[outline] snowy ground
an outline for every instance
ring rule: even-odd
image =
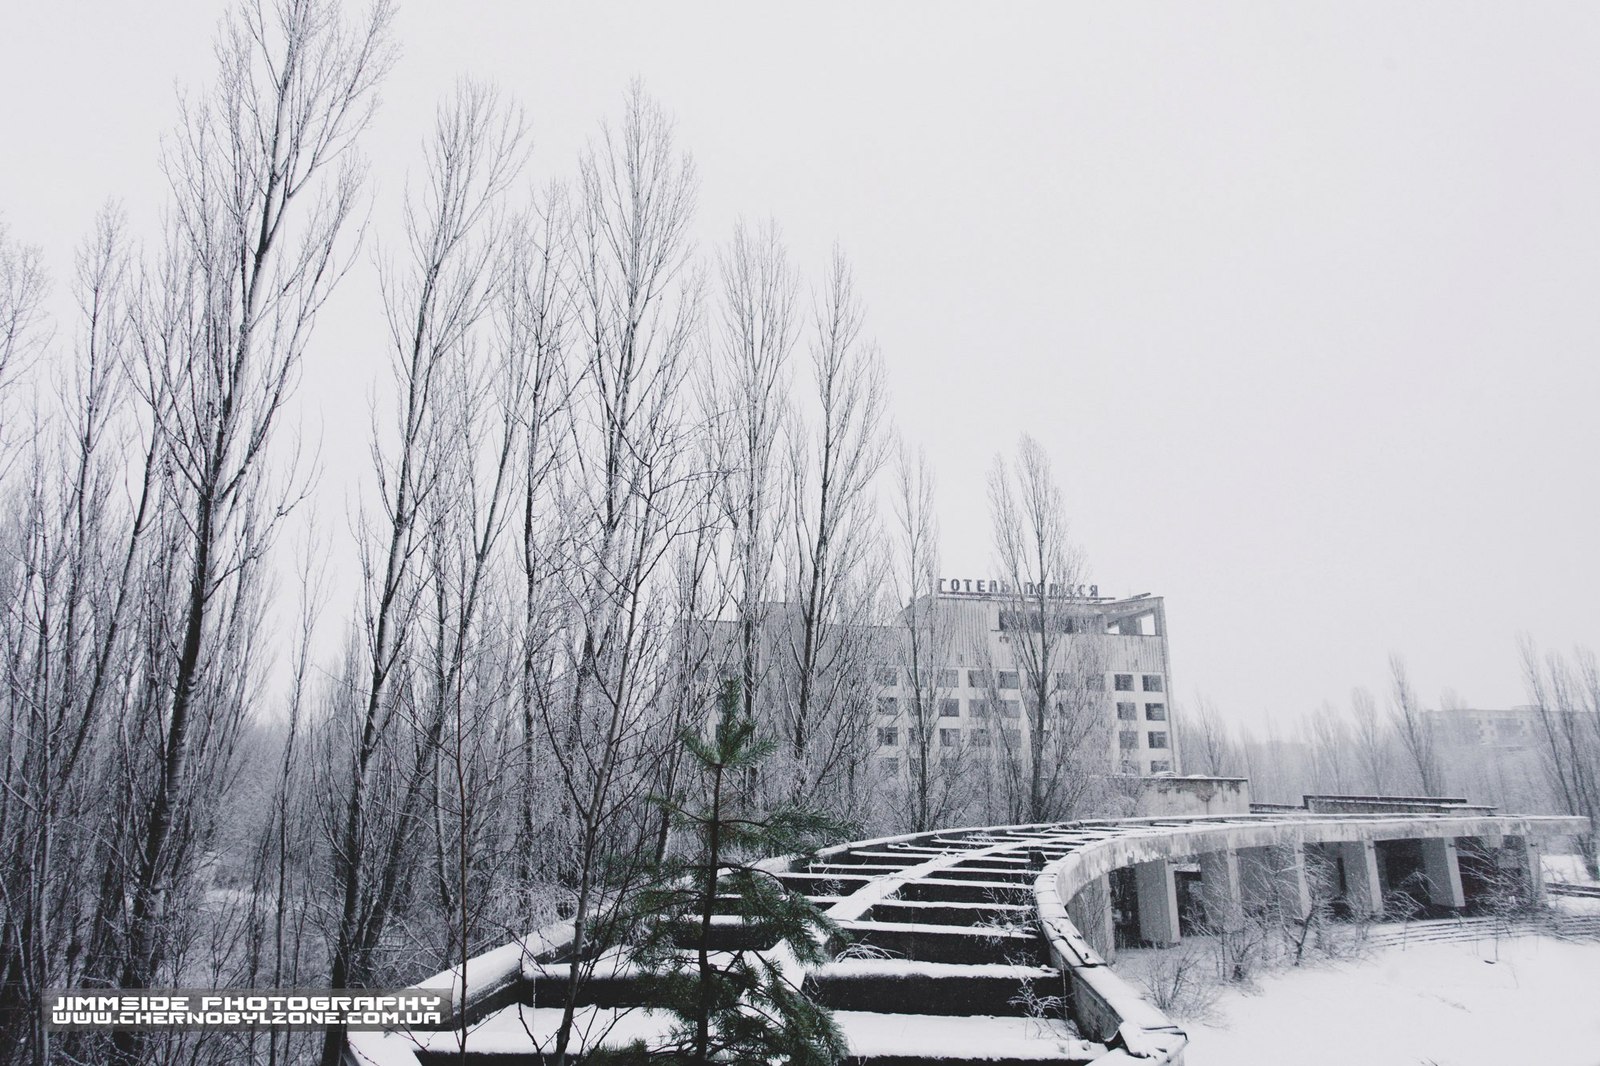
[[[1560,941],[1543,935],[1502,939],[1497,946],[1493,939],[1461,943],[1424,943],[1376,950],[1361,959],[1317,963],[1306,968],[1277,970],[1261,975],[1254,990],[1227,986],[1216,998],[1204,1020],[1184,1019],[1191,1040],[1185,1053],[1186,1066],[1274,1066],[1290,1060],[1300,1066],[1347,1066],[1352,1063],[1405,1066],[1502,1066],[1513,1061],[1600,1065],[1600,1016],[1595,997],[1600,987],[1600,943]],[[1131,952],[1117,963],[1133,980],[1152,952]]]
[[[1594,880],[1588,877],[1580,856],[1573,854],[1555,854],[1544,856],[1542,864],[1547,880],[1580,884],[1596,884]]]

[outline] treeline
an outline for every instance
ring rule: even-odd
[[[1305,794],[1345,794],[1455,796],[1510,812],[1582,815],[1600,826],[1600,669],[1592,650],[1542,653],[1529,641],[1519,647],[1526,702],[1481,724],[1453,691],[1441,693],[1436,711],[1424,708],[1401,656],[1391,655],[1389,689],[1380,695],[1363,686],[1352,689],[1347,709],[1327,701],[1309,713],[1288,717],[1261,730],[1237,727],[1203,694],[1178,710],[1177,727],[1185,772],[1249,776],[1256,801],[1297,804]],[[1576,841],[1592,868],[1595,856],[1593,836]]]
[[[1025,684],[1030,733],[1000,731],[992,749],[941,745],[937,705],[947,637],[937,620],[898,608],[932,589],[939,571],[931,473],[892,441],[880,361],[844,256],[803,279],[773,226],[741,227],[709,254],[692,245],[697,176],[662,110],[637,87],[564,177],[528,173],[526,116],[486,87],[465,83],[439,108],[393,241],[369,241],[360,143],[394,53],[386,2],[354,20],[326,0],[241,3],[219,31],[216,83],[186,104],[162,159],[169,190],[160,238],[142,243],[110,208],[96,222],[69,277],[77,318],[47,321],[49,282],[40,254],[0,234],[0,492],[4,792],[0,794],[0,1062],[336,1061],[338,1034],[52,1033],[42,1025],[40,993],[54,988],[403,986],[531,929],[571,920],[581,951],[677,847],[668,810],[691,781],[684,736],[708,724],[729,681],[775,747],[758,777],[739,782],[757,809],[806,803],[852,831],[925,827],[957,815],[998,821],[1065,816],[1096,799],[1080,755],[1097,703],[1055,692],[1073,657],[1066,635],[1042,636]],[[285,413],[323,310],[342,278],[377,261],[383,307],[356,343],[388,353],[351,546],[302,522],[315,471]],[[991,489],[1000,553],[1015,587],[1074,578],[1061,504],[1042,453],[1026,440],[1015,468],[998,464]],[[329,599],[329,558],[358,559],[357,603]],[[907,765],[883,766],[878,729],[908,720]],[[879,703],[887,668],[913,692],[900,710]],[[879,481],[896,486],[880,512]]]

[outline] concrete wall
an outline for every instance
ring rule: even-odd
[[[1188,776],[1147,778],[1141,781],[1135,813],[1140,817],[1217,816],[1250,813],[1250,791],[1248,779],[1241,778]]]

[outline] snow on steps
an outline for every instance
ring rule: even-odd
[[[1011,917],[1010,908],[1030,902],[1028,886],[1016,884],[1016,868],[1036,869],[1042,860],[1054,862],[1076,848],[1116,836],[1122,827],[1079,823],[1075,825],[1008,826],[908,834],[835,846],[812,857],[815,873],[796,869],[792,855],[765,860],[761,866],[845,919],[868,919],[872,904],[963,906]],[[963,1060],[1000,1065],[1044,1061],[1084,1061],[1106,1051],[1103,1046],[1063,1036],[1066,1025],[1035,1018],[966,1018],[858,1012],[866,1017],[847,1026],[860,1057],[883,1066],[907,1066]],[[454,985],[457,1012],[470,1022],[472,1057],[503,1064],[529,1060],[530,1030],[540,1031],[550,1009],[504,1002],[516,995],[515,973],[529,986],[538,983],[536,958],[551,958],[571,931],[548,931],[476,957],[467,968],[473,1002],[462,1003],[460,975],[448,971],[424,985]],[[438,1033],[351,1033],[345,1062],[400,1066],[457,1060],[459,1031]],[[580,1009],[587,1025],[617,1026],[611,1035],[624,1040],[636,1026],[649,1031],[662,1023],[653,1011],[592,1005]],[[907,1026],[923,1036],[937,1032],[941,1037],[917,1048],[881,1047],[884,1031]],[[971,874],[943,879],[938,873],[957,866],[992,868],[993,879],[968,880]],[[1100,1059],[1109,1066],[1128,1057],[1119,1047]],[[866,922],[876,927],[934,925],[915,922]],[[962,915],[955,932],[971,934],[973,921]],[[921,876],[895,877],[922,864]],[[616,971],[610,977],[622,985],[628,976]],[[966,1039],[943,1039],[957,1030]],[[565,974],[546,973],[557,984]],[[534,999],[532,986],[520,990]]]
[[[882,1066],[932,1066],[953,1062],[1013,1066],[1037,1063],[1086,1063],[1103,1057],[1106,1046],[1077,1038],[1065,1023],[1043,1018],[871,1013],[841,1010],[832,1015],[846,1038],[854,1061]]]
[[[1490,916],[1454,918],[1413,922],[1402,925],[1381,925],[1373,928],[1362,942],[1371,947],[1403,946],[1408,943],[1493,940],[1497,937],[1536,935],[1550,935],[1566,939],[1600,939],[1600,914],[1580,915],[1555,914],[1550,916],[1506,919]]]
[[[962,926],[1024,925],[1032,921],[1035,909],[1030,905],[964,901],[891,899],[875,903],[864,917],[871,921]]]
[[[839,922],[840,926],[853,941],[871,948],[878,948],[894,956],[917,961],[955,963],[997,963],[1040,962],[1044,960],[1045,946],[1037,935],[998,928],[858,920]]]
[[[1066,1024],[1048,1019],[1021,1017],[952,1016],[845,1011],[833,1015],[848,1045],[852,1066],[949,1066],[954,1063],[988,1066],[1033,1066],[1038,1063],[1085,1064],[1091,1061],[1107,1062],[1105,1045],[1078,1039]],[[472,1031],[468,1044],[470,1061],[481,1066],[531,1066],[529,1034],[547,1038],[559,1022],[559,1009],[511,1006],[494,1014]],[[616,1047],[637,1039],[658,1043],[670,1029],[674,1019],[660,1011],[589,1008],[579,1011],[574,1031],[588,1034],[594,1043]],[[410,1052],[421,1066],[440,1066],[459,1061],[458,1032],[414,1034]]]
[[[923,878],[905,883],[899,893],[901,899],[928,901],[959,901],[979,903],[993,902],[1014,903],[1026,900],[1029,886],[1025,883],[953,879],[940,876]]]
[[[1036,1012],[1031,1008],[1062,992],[1060,972],[1050,967],[996,964],[967,965],[896,960],[853,959],[836,961],[808,972],[804,990],[829,1009],[874,1013],[912,1012],[946,1016],[978,1015],[999,1016],[1027,1016]]]

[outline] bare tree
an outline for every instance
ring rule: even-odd
[[[1251,783],[1252,798],[1260,802],[1294,803],[1303,795],[1309,782],[1299,758],[1300,752],[1292,749],[1283,737],[1276,720],[1268,719],[1260,732],[1247,728],[1240,730],[1239,742],[1248,777]]]
[[[1202,693],[1196,693],[1193,703],[1176,716],[1178,730],[1183,738],[1181,747],[1185,754],[1185,763],[1189,769],[1216,776],[1235,774],[1240,771],[1238,750],[1227,723],[1212,700]]]
[[[297,904],[312,897],[318,881],[315,858],[298,845],[301,838],[314,832],[315,822],[304,740],[314,696],[312,691],[313,649],[318,621],[326,603],[323,565],[318,561],[323,544],[310,534],[300,553],[300,619],[291,653],[287,714],[278,755],[277,773],[265,802],[265,819],[254,841],[254,871],[248,895],[247,954],[240,976],[244,987],[286,988],[299,986],[308,963],[305,953],[309,933],[309,908]],[[262,1058],[259,1043],[265,1042],[265,1060],[270,1066],[310,1056],[317,1034],[271,1030],[244,1034],[251,1061]]]
[[[92,869],[104,834],[116,831],[92,781],[109,721],[126,697],[123,685],[129,650],[126,632],[130,611],[138,610],[136,582],[155,466],[149,449],[133,449],[146,463],[124,460],[119,448],[133,428],[121,410],[128,391],[126,369],[130,264],[120,216],[107,209],[79,254],[74,288],[83,322],[70,369],[54,390],[62,402],[58,417],[39,423],[27,445],[30,461],[5,524],[4,648],[5,704],[3,747],[7,786],[0,794],[0,846],[17,859],[0,879],[4,924],[0,937],[0,1043],[40,1063],[49,1056],[49,1038],[39,1014],[39,993],[82,975],[83,956],[64,948],[94,940],[90,894],[82,891],[83,881],[57,871]],[[115,489],[126,468],[143,483],[136,514],[122,510]],[[26,1020],[27,1032],[11,1028]]]
[[[546,878],[569,842],[563,821],[550,815],[558,808],[550,783],[556,771],[538,724],[537,695],[552,685],[553,642],[560,631],[560,595],[551,571],[559,564],[556,477],[565,456],[562,423],[573,385],[566,361],[571,340],[572,294],[566,277],[570,214],[564,190],[554,187],[544,196],[542,208],[530,214],[513,243],[500,320],[501,345],[528,364],[528,397],[524,412],[519,555],[522,601],[519,673],[521,795],[518,802],[521,827],[515,850],[518,857],[517,891],[530,899],[537,890],[535,872]]]
[[[676,546],[674,563],[675,587],[673,657],[665,688],[663,735],[682,738],[686,730],[701,728],[710,719],[726,678],[718,667],[722,665],[715,608],[722,603],[724,590],[716,574],[720,477],[713,468],[703,480],[689,532]],[[649,794],[668,803],[657,803],[654,845],[648,852],[650,866],[657,869],[668,858],[674,826],[669,806],[679,801],[686,754],[683,743],[669,743],[656,762]]]
[[[1587,817],[1592,826],[1600,826],[1600,672],[1591,653],[1579,652],[1576,672],[1563,656],[1553,652],[1541,663],[1536,646],[1524,635],[1520,647],[1525,686],[1539,717],[1541,746],[1545,767],[1559,803],[1565,813]],[[1600,860],[1594,832],[1578,836],[1578,845],[1590,877],[1600,877]]]
[[[409,853],[448,707],[447,692],[458,676],[456,654],[436,646],[434,702],[428,707],[413,660],[424,657],[416,643],[427,591],[444,597],[440,575],[418,566],[440,539],[459,532],[446,526],[457,504],[487,509],[487,528],[472,527],[468,587],[459,591],[469,629],[486,548],[479,543],[503,523],[505,479],[512,434],[505,432],[491,500],[482,504],[473,488],[475,449],[456,455],[464,420],[476,412],[467,380],[493,296],[493,274],[506,258],[501,201],[517,173],[522,127],[482,88],[464,85],[439,113],[427,161],[426,188],[405,209],[408,264],[385,271],[384,288],[397,402],[391,441],[374,426],[373,460],[381,499],[381,521],[364,517],[360,523],[365,612],[360,685],[334,719],[326,781],[329,809],[340,813],[330,828],[338,920],[330,955],[330,978],[334,987],[363,987],[374,977],[372,956],[394,907]],[[322,1060],[330,1066],[340,1057],[342,1033],[328,1031]]]
[[[674,672],[672,613],[679,604],[670,564],[676,546],[698,518],[693,433],[680,392],[689,375],[700,282],[688,269],[688,229],[697,190],[693,167],[674,147],[671,123],[637,85],[629,92],[621,124],[606,128],[581,160],[574,224],[575,359],[580,363],[567,424],[572,462],[561,483],[560,638],[552,649],[551,685],[538,696],[540,723],[552,749],[573,844],[562,876],[571,893],[574,972],[549,1058],[559,1066],[572,1054],[575,1006],[582,975],[628,887],[604,879],[610,856],[643,850],[655,827],[638,807],[651,780],[647,770],[663,745],[663,690]]]
[[[1352,689],[1351,700],[1355,739],[1361,767],[1372,794],[1383,795],[1387,784],[1392,764],[1392,745],[1390,735],[1378,713],[1376,702],[1371,692],[1363,686]]]
[[[1092,688],[1089,680],[1103,675],[1097,647],[1089,631],[1097,625],[1091,612],[1074,611],[1070,605],[1082,580],[1082,554],[1070,538],[1063,500],[1044,450],[1031,437],[1023,435],[1013,463],[997,457],[988,478],[991,519],[998,572],[1005,583],[1005,601],[999,619],[1018,677],[1027,732],[1014,740],[1027,748],[1011,756],[1019,785],[1007,816],[1018,821],[1043,821],[1070,816],[1093,783],[1094,768],[1103,765],[1105,750],[1089,740],[1107,740],[1103,698]],[[1001,724],[1002,752],[1010,752],[1013,742]]]
[[[878,692],[875,672],[886,660],[874,629],[883,562],[877,543],[873,483],[886,457],[883,371],[877,348],[863,336],[865,316],[843,253],[835,249],[828,274],[814,302],[810,352],[815,402],[810,426],[800,421],[792,438],[791,471],[793,514],[788,580],[790,615],[779,628],[782,690],[777,699],[781,764],[787,762],[788,802],[821,804],[846,822],[859,816],[865,780],[863,764],[869,745]]]
[[[925,831],[949,824],[970,800],[971,782],[960,766],[961,747],[950,753],[940,748],[941,705],[953,689],[950,662],[951,620],[938,602],[939,538],[933,474],[920,450],[914,457],[902,445],[896,462],[897,490],[893,504],[899,542],[893,584],[897,600],[903,604],[896,631],[898,654],[894,660],[906,694],[898,708],[897,721],[905,723],[906,779],[908,794],[906,830]]]
[[[1415,692],[1410,683],[1403,658],[1395,652],[1390,654],[1391,685],[1391,719],[1402,746],[1416,770],[1422,794],[1430,796],[1442,795],[1444,785],[1437,755],[1433,726],[1418,702]]]
[[[518,660],[510,598],[500,594],[499,544],[524,493],[514,467],[525,454],[522,437],[530,415],[549,399],[535,394],[544,372],[539,344],[525,344],[505,317],[516,314],[521,294],[508,294],[504,285],[516,256],[510,246],[518,231],[505,219],[498,195],[521,168],[522,121],[516,111],[499,107],[489,92],[469,85],[460,89],[452,113],[463,117],[455,126],[481,131],[466,138],[485,158],[482,289],[486,302],[503,308],[486,343],[472,337],[449,353],[445,393],[450,400],[435,407],[442,449],[442,490],[429,497],[425,548],[430,607],[422,631],[426,665],[419,690],[425,747],[435,750],[425,784],[432,794],[422,801],[431,815],[433,884],[446,931],[440,956],[459,963],[457,987],[463,1002],[468,994],[466,960],[519,913],[497,913],[502,876],[511,869],[495,812],[510,802],[506,754],[514,748],[511,707],[517,676],[508,668]],[[408,823],[414,800],[410,791],[402,801],[402,824]],[[460,1034],[463,1055],[467,1033]]]
[[[362,168],[348,150],[372,113],[376,84],[387,66],[388,7],[379,6],[352,30],[328,4],[299,0],[276,7],[246,6],[228,18],[218,48],[221,71],[214,96],[185,110],[182,129],[165,161],[173,197],[172,231],[153,290],[158,343],[144,345],[142,398],[150,409],[171,475],[162,502],[169,511],[167,553],[182,568],[175,581],[175,661],[161,667],[160,739],[135,757],[157,760],[152,790],[139,804],[139,847],[127,892],[126,936],[116,977],[126,988],[150,985],[174,947],[168,932],[175,893],[190,872],[198,809],[223,782],[220,772],[244,711],[236,658],[248,649],[255,607],[252,583],[273,525],[292,501],[266,482],[265,451],[321,306],[341,274],[340,235],[356,206]],[[143,1033],[124,1030],[115,1037],[119,1059],[140,1059]]]
[[[789,420],[790,357],[798,336],[797,281],[774,223],[753,234],[741,223],[719,258],[720,314],[710,361],[705,365],[702,403],[707,411],[712,467],[718,474],[721,520],[729,543],[722,575],[736,633],[737,675],[740,679],[745,714],[754,719],[760,708],[765,668],[762,645],[777,563],[779,531],[787,517],[781,438]]]
[[[42,305],[49,288],[40,250],[35,246],[19,244],[12,240],[5,225],[0,222],[0,447],[7,442],[6,430],[9,424],[7,398],[10,389],[32,354],[47,342]]]
[[[1320,789],[1330,788],[1336,794],[1342,794],[1353,781],[1351,761],[1353,741],[1349,725],[1330,702],[1325,701],[1310,715],[1308,725],[1309,743],[1317,766],[1316,787]]]

